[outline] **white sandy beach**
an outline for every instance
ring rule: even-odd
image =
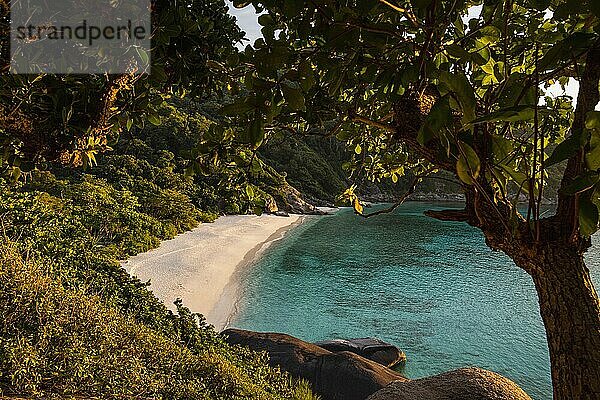
[[[254,258],[271,243],[283,237],[285,231],[300,220],[301,216],[280,217],[265,215],[261,216],[225,216],[212,223],[203,224],[191,231],[164,242],[158,248],[131,258],[123,264],[127,271],[141,280],[151,282],[150,290],[170,308],[174,309],[173,302],[179,297],[191,311],[204,314],[209,322],[219,329],[226,328],[230,315],[234,312],[239,282],[239,270],[253,262]]]

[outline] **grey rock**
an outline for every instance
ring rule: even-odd
[[[364,400],[370,395],[385,387],[391,382],[408,380],[399,374],[375,362],[366,359],[350,352],[333,353],[320,347],[285,334],[271,333],[259,333],[235,329],[229,329],[223,332],[228,343],[245,346],[256,351],[266,351],[270,357],[270,364],[288,372],[294,377],[304,379],[311,383],[314,392],[322,396],[324,400]]]
[[[316,345],[332,352],[348,351],[354,353],[388,367],[390,367],[406,361],[406,354],[395,346],[375,338],[361,338],[359,339],[338,339],[316,342]]]

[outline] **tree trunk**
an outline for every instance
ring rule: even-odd
[[[558,246],[548,248],[530,264],[536,265],[532,274],[539,298],[541,314],[546,330],[550,354],[554,396],[554,400],[600,400],[600,303],[581,253],[576,249]]]

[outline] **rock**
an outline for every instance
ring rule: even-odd
[[[289,213],[288,213],[284,211],[278,211],[273,214],[276,216],[284,217],[288,217],[290,216]]]
[[[394,382],[383,389],[370,396],[367,400],[532,400],[520,387],[510,380],[498,374],[478,368],[463,368],[430,377],[416,380]]]
[[[294,377],[304,379],[311,383],[312,389],[326,400],[364,400],[370,395],[385,387],[391,382],[408,380],[399,374],[377,363],[350,352],[333,353],[315,345],[284,334],[272,333],[258,333],[234,329],[229,329],[223,332],[228,343],[246,346],[255,351],[266,351],[270,357],[270,364],[288,372]]]
[[[360,339],[348,339],[350,340],[339,339],[317,342],[314,344],[318,346],[335,353],[343,351],[348,351],[354,353],[388,367],[390,367],[406,361],[406,355],[397,347],[376,338],[362,338]]]
[[[279,210],[294,214],[317,215],[324,215],[325,213],[321,211],[315,206],[305,201],[300,192],[288,184],[286,184],[278,188],[276,192],[272,194],[279,206]]]
[[[270,213],[276,213],[279,211],[278,206],[275,200],[272,196],[267,196],[265,206],[265,212]]]

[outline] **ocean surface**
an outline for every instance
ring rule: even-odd
[[[408,378],[418,378],[465,366],[477,366],[498,372],[514,380],[536,400],[546,400],[552,397],[548,351],[534,287],[530,278],[505,255],[488,249],[479,231],[462,223],[442,222],[423,216],[426,209],[452,208],[452,204],[407,203],[391,214],[379,216],[366,220],[356,216],[346,208],[331,216],[311,217],[269,248],[244,277],[240,297],[239,310],[232,322],[233,326],[250,330],[284,332],[308,341],[342,338],[376,337],[396,345],[407,354],[408,360],[402,371]],[[597,287],[600,283],[600,247],[591,248],[587,260]]]

